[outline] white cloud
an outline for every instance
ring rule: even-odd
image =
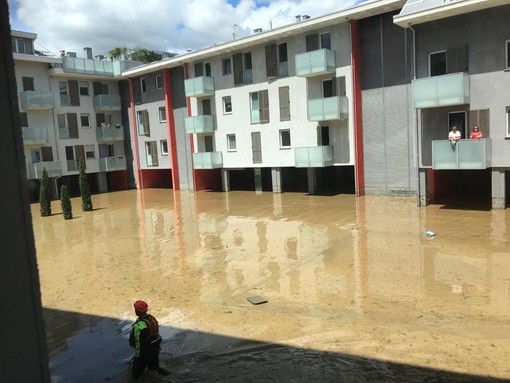
[[[83,47],[92,47],[94,54],[103,54],[115,46],[140,47],[182,53],[188,48],[197,49],[217,43],[231,40],[236,23],[235,33],[239,37],[250,34],[253,29],[258,28],[268,29],[270,25],[274,28],[294,22],[296,15],[308,15],[315,17],[354,5],[356,0],[279,0],[267,1],[268,6],[257,8],[255,0],[241,0],[235,8],[225,0],[125,0],[69,0],[65,1],[49,0],[9,0],[13,25],[25,25],[38,35],[37,42],[55,53],[61,50],[76,51],[81,56]]]

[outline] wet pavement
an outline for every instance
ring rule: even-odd
[[[161,362],[173,372],[165,379],[148,374],[139,380],[178,382],[281,382],[373,382],[477,382],[510,380],[510,213],[505,211],[461,210],[438,205],[418,209],[413,198],[334,196],[240,192],[221,193],[203,192],[195,193],[166,190],[124,191],[93,196],[95,212],[81,213],[79,200],[73,200],[75,220],[64,221],[53,201],[53,217],[39,218],[37,204],[32,209],[52,377],[55,382],[128,381],[128,361],[132,354],[126,340],[133,319],[132,304],[136,299],[145,299],[160,322],[164,339]],[[255,307],[245,299],[253,295],[263,295],[269,302]],[[434,231],[435,237],[426,237],[425,231]]]

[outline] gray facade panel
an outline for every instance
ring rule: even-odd
[[[172,105],[174,109],[185,108],[186,106],[186,100],[184,86],[185,75],[183,67],[178,67],[176,68],[171,68],[170,71],[171,82],[172,100]]]
[[[131,79],[133,87],[133,97],[135,104],[148,103],[164,100],[164,87],[157,89],[156,86],[156,76],[163,76],[162,71],[159,71],[150,73],[137,77]],[[145,83],[146,91],[142,92],[141,80],[144,79]]]
[[[179,178],[179,185],[181,190],[193,190],[192,162],[191,155],[191,144],[189,135],[185,133],[184,120],[187,115],[187,109],[185,108],[174,109],[175,134],[176,138],[177,154]]]

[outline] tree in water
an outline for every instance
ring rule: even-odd
[[[82,202],[82,209],[85,213],[85,211],[92,211],[93,207],[87,175],[85,169],[85,162],[82,156],[79,160],[79,183],[80,191]]]
[[[68,190],[66,186],[62,185],[60,190],[61,200],[62,212],[65,220],[68,220],[73,218],[72,211],[72,207]]]
[[[40,201],[40,213],[42,217],[49,216],[51,215],[51,201],[49,197],[48,184],[49,180],[48,179],[48,173],[44,167],[42,173],[40,180],[39,203]]]

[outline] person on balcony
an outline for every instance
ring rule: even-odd
[[[483,136],[482,131],[479,130],[478,126],[475,126],[470,134],[470,139],[481,139]]]
[[[450,132],[449,133],[448,138],[452,145],[453,148],[460,139],[461,139],[461,135],[460,131],[457,130],[456,126],[452,126],[452,128]]]

